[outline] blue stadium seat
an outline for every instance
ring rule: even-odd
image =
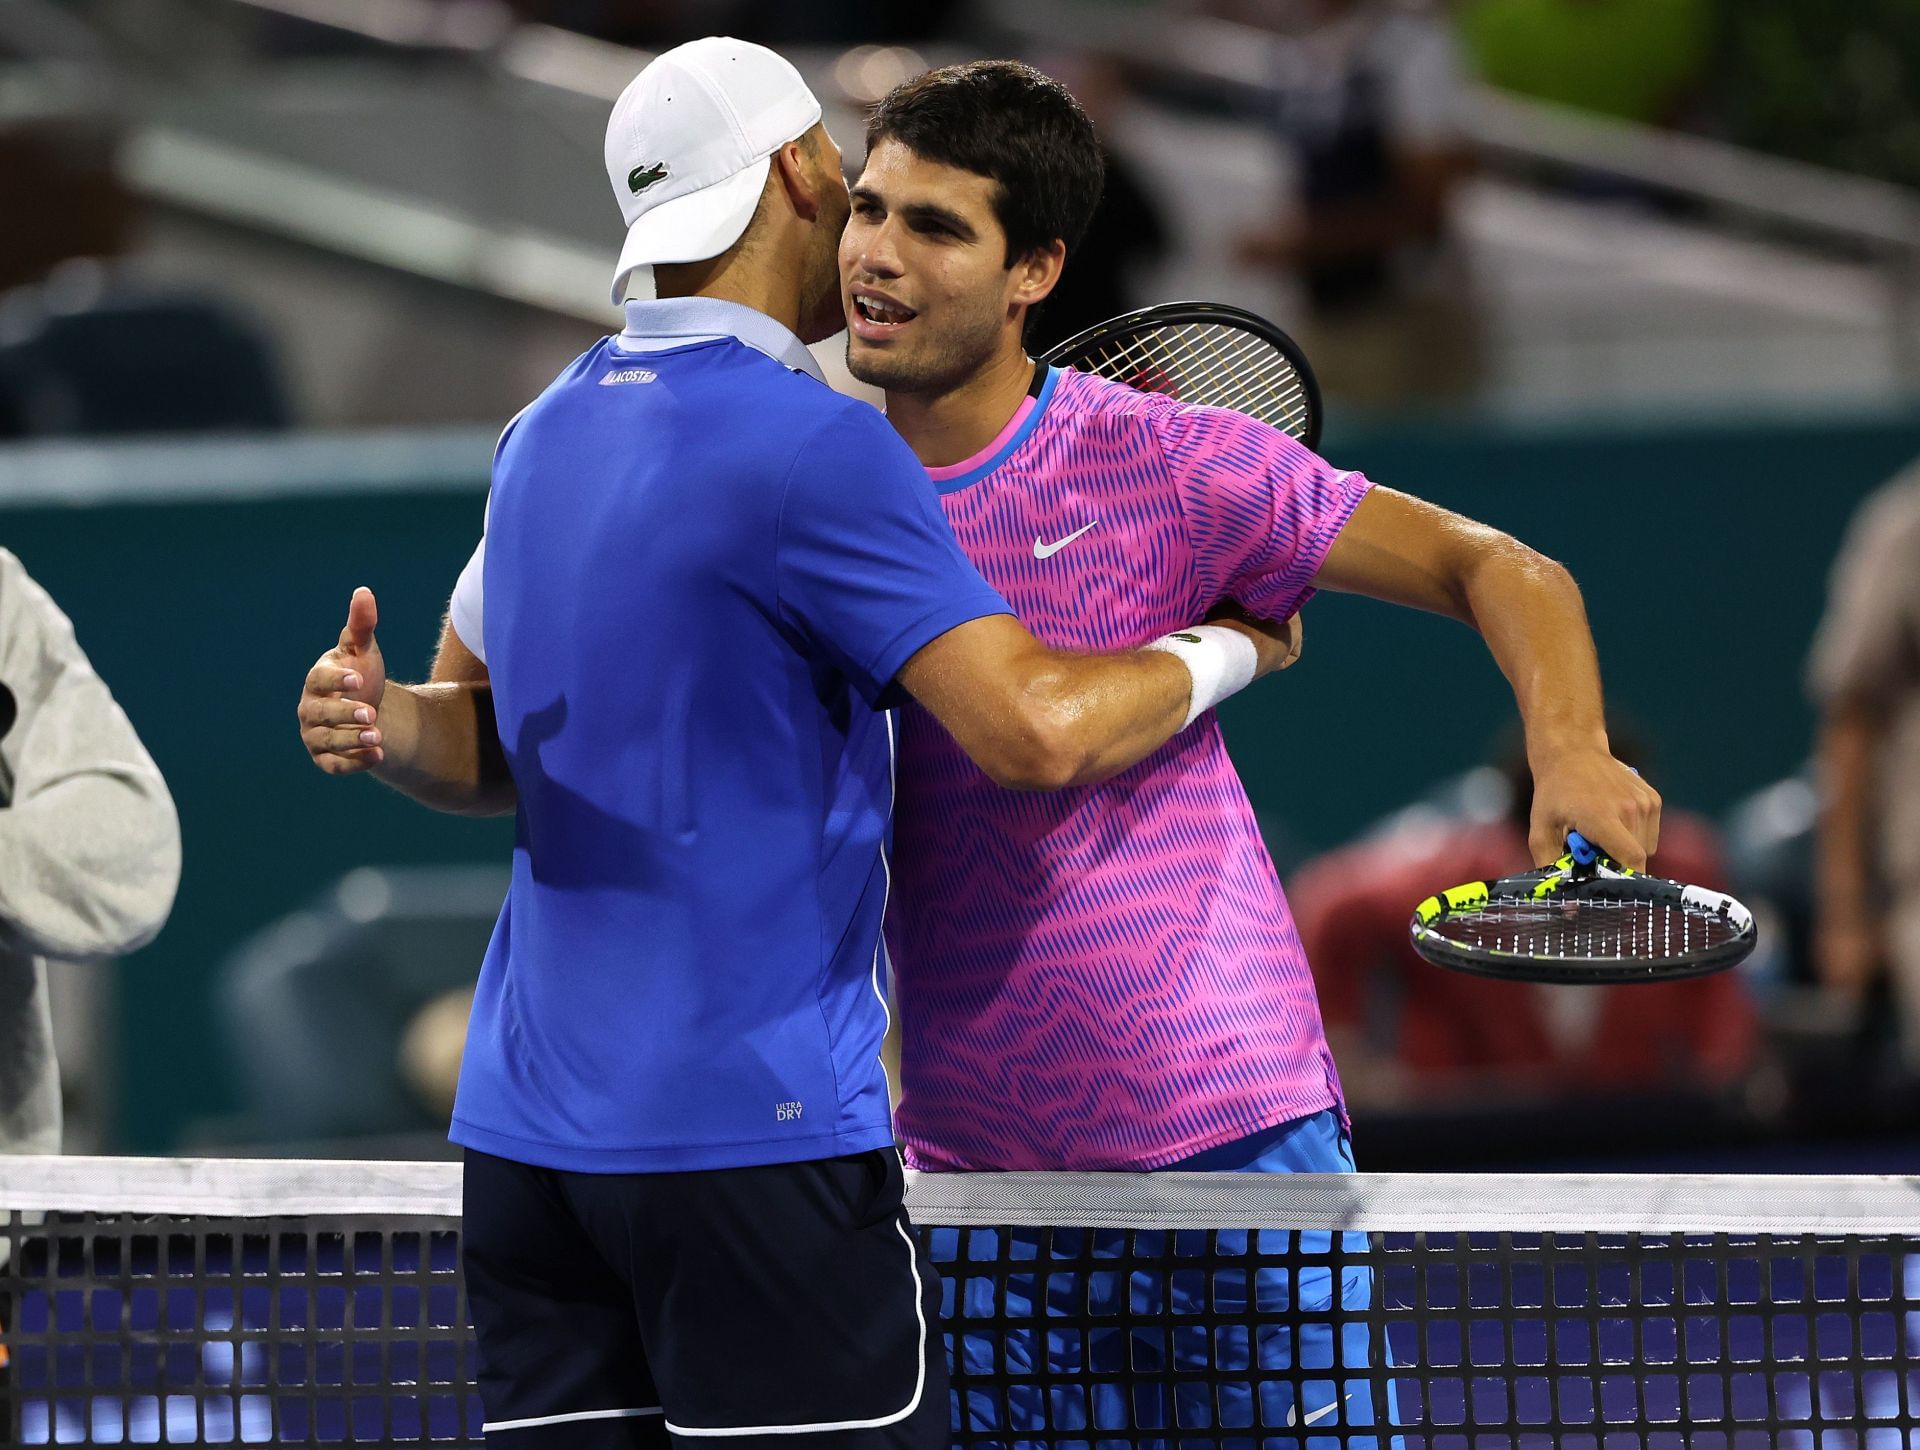
[[[76,311],[39,311],[15,298],[14,317],[34,317],[27,334],[0,346],[0,436],[106,436],[180,432],[281,430],[292,421],[274,349],[254,326],[217,301],[193,296],[134,296],[109,294],[95,305]]]

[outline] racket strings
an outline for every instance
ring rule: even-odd
[[[1479,911],[1451,915],[1434,925],[1437,933],[1471,949],[1549,960],[1619,961],[1668,960],[1723,947],[1740,937],[1740,928],[1722,913],[1685,903],[1594,898],[1544,902],[1518,898],[1495,898]]]
[[[1095,348],[1071,364],[1077,368],[1148,391],[1242,412],[1298,438],[1304,436],[1310,423],[1310,401],[1302,378],[1284,353],[1263,338],[1244,329],[1212,323],[1180,323],[1134,333]]]
[[[1170,351],[1185,350],[1186,395],[1246,412],[1296,435],[1305,427],[1307,409],[1306,393],[1297,373],[1282,353],[1254,334],[1207,324],[1186,324],[1169,342]]]

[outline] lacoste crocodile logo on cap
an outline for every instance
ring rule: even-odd
[[[627,180],[630,191],[637,195],[669,175],[669,169],[665,161],[650,165],[636,166],[629,174]]]

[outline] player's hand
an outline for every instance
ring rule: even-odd
[[[1565,854],[1568,831],[1576,830],[1617,863],[1642,872],[1657,847],[1661,805],[1660,795],[1631,769],[1601,747],[1588,748],[1555,752],[1534,768],[1535,785],[1529,835],[1530,852],[1535,865],[1549,865]]]
[[[347,620],[336,646],[321,656],[307,675],[297,710],[301,737],[316,765],[328,774],[339,775],[369,770],[384,759],[379,713],[386,685],[384,662],[375,637],[377,606],[372,590],[362,586],[351,597]]]
[[[1303,625],[1297,613],[1282,622],[1256,618],[1229,599],[1216,606],[1203,623],[1237,629],[1253,641],[1259,654],[1259,664],[1255,678],[1287,668],[1297,661],[1303,645]]]

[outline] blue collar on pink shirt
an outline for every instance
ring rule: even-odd
[[[1060,378],[1060,369],[1049,367],[1038,394],[1025,399],[1002,432],[980,452],[958,463],[928,470],[928,475],[941,495],[959,491],[980,481],[1006,460],[1030,436],[1050,402]]]

